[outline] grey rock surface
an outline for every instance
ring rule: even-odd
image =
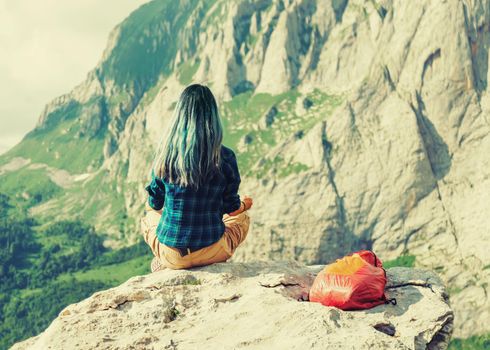
[[[31,349],[197,349],[399,349],[446,349],[452,329],[453,313],[447,302],[447,294],[439,278],[431,272],[417,269],[395,268],[388,270],[387,296],[397,298],[397,305],[382,305],[368,310],[356,311],[344,311],[319,304],[296,300],[304,297],[321,266],[306,266],[290,262],[256,262],[252,263],[223,263],[192,270],[164,270],[149,275],[133,277],[121,286],[96,293],[85,300],[67,307],[42,334],[15,345],[12,350]]]

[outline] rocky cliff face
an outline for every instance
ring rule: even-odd
[[[447,303],[447,295],[438,277],[426,271],[403,268],[388,269],[387,295],[397,298],[397,305],[382,305],[369,310],[350,312],[302,301],[307,294],[315,274],[321,267],[307,267],[293,263],[260,263],[238,264],[225,263],[188,271],[165,270],[145,276],[134,277],[121,286],[97,293],[85,300],[64,309],[47,330],[38,336],[15,345],[12,349],[187,349],[323,349],[327,348],[356,349],[446,349],[452,329],[453,315]]]
[[[324,263],[358,248],[372,248],[386,260],[403,255],[416,257],[416,266],[437,270],[449,285],[457,337],[488,331],[490,266],[490,220],[487,214],[490,210],[490,100],[487,90],[490,36],[490,4],[487,0],[367,1],[264,0],[250,1],[178,1],[156,0],[142,7],[115,29],[102,60],[78,88],[47,106],[36,129],[0,160],[3,176],[13,176],[20,171],[42,168],[55,183],[60,171],[68,171],[74,180],[56,194],[43,197],[32,213],[46,217],[80,215],[113,234],[113,245],[134,238],[153,152],[168,122],[175,102],[183,87],[192,81],[207,83],[218,97],[226,132],[225,144],[237,150],[243,180],[241,192],[254,196],[252,231],[246,245],[237,253],[236,260],[274,259],[295,259],[308,263]]]

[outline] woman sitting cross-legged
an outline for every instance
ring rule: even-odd
[[[238,193],[240,177],[235,155],[232,150],[222,145],[223,131],[215,99],[208,87],[195,84],[189,86],[183,91],[175,108],[173,120],[167,134],[164,138],[154,160],[151,183],[145,188],[149,195],[146,205],[146,214],[141,220],[144,239],[151,249],[155,257],[152,262],[152,272],[162,268],[181,269],[227,261],[247,236],[250,220],[246,212],[252,205],[252,199],[245,196],[242,201]]]

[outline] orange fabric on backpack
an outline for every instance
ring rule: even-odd
[[[309,300],[313,302],[318,302],[326,306],[333,306],[345,310],[367,309],[385,303],[386,299],[384,292],[386,281],[386,275],[381,262],[372,251],[362,250],[338,260],[334,263],[327,265],[316,277],[309,293]]]

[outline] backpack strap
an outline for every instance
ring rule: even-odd
[[[384,303],[387,304],[397,305],[397,301],[396,298],[393,298],[387,299],[385,295],[384,298],[385,299]]]
[[[387,296],[383,293],[382,301],[383,299],[385,304],[397,305],[397,301],[396,298],[391,298],[389,299],[385,297]],[[387,279],[386,269],[382,267],[382,269],[384,273],[385,279]],[[377,256],[373,253],[375,257]]]

